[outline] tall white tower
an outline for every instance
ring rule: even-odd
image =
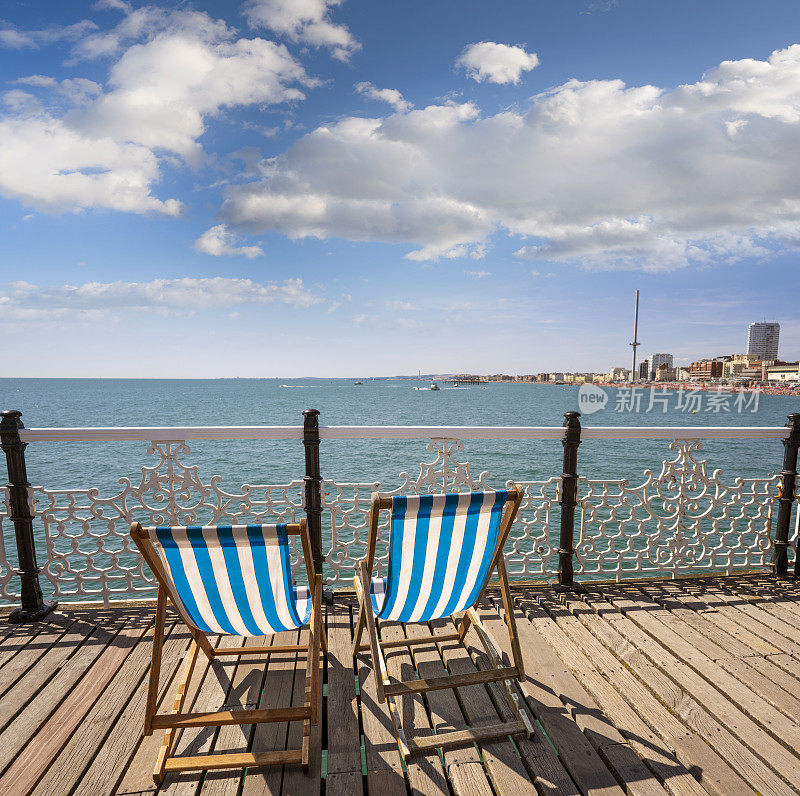
[[[778,356],[779,335],[780,331],[780,324],[776,322],[755,322],[750,324],[749,329],[747,354],[753,356],[760,358],[762,361],[777,360]]]

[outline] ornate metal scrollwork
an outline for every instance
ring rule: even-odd
[[[776,474],[761,478],[736,478],[726,485],[719,470],[708,473],[706,462],[695,455],[703,449],[698,441],[678,440],[669,445],[676,456],[663,462],[660,473],[646,469],[643,482],[634,486],[624,479],[579,479],[580,529],[576,540],[577,570],[587,575],[621,578],[626,575],[675,573],[694,570],[722,570],[766,564],[770,551],[772,509],[780,479]],[[46,560],[39,562],[56,598],[93,597],[105,601],[124,595],[152,596],[154,586],[127,533],[131,521],[162,524],[292,522],[302,517],[302,478],[282,484],[243,485],[237,490],[226,490],[217,474],[204,484],[197,467],[181,460],[191,452],[183,440],[151,443],[147,450],[156,462],[142,467],[140,479],[120,478],[117,493],[105,496],[96,488],[62,490],[36,487],[31,490],[39,528],[43,528]],[[432,439],[426,447],[433,459],[421,463],[417,477],[402,471],[398,487],[384,490],[379,482],[350,483],[325,480],[323,527],[327,584],[350,585],[354,570],[366,554],[367,519],[373,490],[390,494],[459,492],[490,488],[487,471],[474,478],[468,462],[460,458],[465,446],[458,439]],[[511,576],[534,577],[553,573],[557,567],[559,477],[519,482],[526,494],[505,551]],[[15,572],[7,560],[8,506],[0,514],[0,598],[15,600]],[[376,560],[378,573],[385,567],[389,519],[384,516],[380,525]],[[293,568],[297,570],[300,557],[293,551]]]
[[[755,567],[765,565],[771,549],[771,527],[773,503],[778,494],[779,475],[762,478],[734,478],[731,486],[723,482],[721,469],[708,473],[706,461],[697,459],[695,454],[703,449],[699,440],[676,440],[668,447],[677,454],[673,459],[664,461],[659,475],[647,469],[642,484],[632,486],[627,479],[580,479],[579,503],[582,517],[576,550],[580,571],[619,579],[626,574],[674,574],[696,570],[731,571],[735,568]]]

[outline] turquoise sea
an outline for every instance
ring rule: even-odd
[[[578,409],[578,387],[519,383],[494,383],[450,390],[444,382],[438,392],[412,389],[430,382],[385,379],[367,380],[359,387],[350,380],[229,379],[224,380],[0,379],[0,407],[21,410],[27,427],[84,426],[301,425],[304,408],[319,409],[321,425],[561,425],[565,411]],[[96,487],[104,497],[118,493],[120,477],[139,482],[142,467],[156,464],[143,442],[117,443],[30,443],[26,455],[31,484],[52,489]],[[585,426],[769,426],[784,425],[788,413],[800,410],[798,398],[760,395],[756,412],[752,399],[741,413],[731,399],[728,411],[714,411],[705,394],[693,414],[678,408],[679,395],[662,393],[649,412],[650,391],[642,390],[640,411],[616,411],[624,395],[609,387],[606,408],[581,419]],[[180,457],[184,463],[198,465],[203,482],[219,474],[223,488],[236,492],[245,484],[283,483],[303,476],[303,445],[298,441],[190,441],[191,452]],[[423,440],[324,440],[321,450],[322,475],[340,481],[381,482],[388,490],[398,485],[401,471],[417,476],[422,461],[433,459]],[[508,479],[544,479],[561,473],[561,441],[467,440],[461,458],[471,463],[473,477],[487,470],[489,484],[499,487]],[[641,482],[646,468],[659,472],[663,460],[673,457],[668,440],[630,440],[626,441],[586,441],[580,446],[578,472],[587,477],[625,477],[633,484]],[[703,443],[709,471],[722,469],[724,479],[765,476],[782,468],[783,446],[780,441],[725,440]]]

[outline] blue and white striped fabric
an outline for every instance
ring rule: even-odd
[[[298,628],[308,623],[312,606],[309,588],[292,586],[288,540],[285,524],[265,525],[156,527],[149,529],[150,537],[164,567],[171,591],[184,618],[202,632],[250,636],[258,636]]]
[[[501,518],[507,499],[507,491],[501,490],[454,494],[393,497],[388,572],[387,577],[373,579],[370,587],[373,612],[377,618],[405,622],[420,622],[447,616],[470,607],[477,597],[489,574],[489,569],[497,543]]]

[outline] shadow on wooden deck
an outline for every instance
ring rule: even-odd
[[[412,758],[407,767],[400,763],[387,707],[377,702],[374,676],[365,658],[351,659],[354,600],[341,594],[324,615],[330,647],[324,666],[322,720],[313,733],[310,771],[305,775],[299,766],[169,775],[158,792],[173,794],[404,794],[409,793],[603,795],[800,793],[800,585],[763,574],[593,585],[580,597],[532,586],[512,589],[527,675],[520,687],[538,723],[534,738],[502,739]],[[63,609],[37,625],[0,625],[0,794],[155,794],[151,775],[162,733],[141,737],[153,608]],[[303,703],[305,653],[281,653],[262,659],[199,659],[186,702],[196,710],[290,706]],[[406,733],[414,736],[497,723],[512,716],[500,684],[490,684],[404,697],[399,704]],[[490,666],[476,638],[468,634],[464,646],[452,642],[394,649],[386,656],[391,676],[405,680],[465,672]],[[272,724],[184,731],[176,748],[181,756],[224,751],[266,751],[299,745],[300,725]],[[162,706],[171,703],[175,680],[190,641],[187,629],[171,617],[162,664]],[[480,608],[481,619],[508,656],[501,605],[491,597]],[[427,626],[383,625],[382,638],[426,635],[446,622]],[[303,630],[276,635],[274,644],[302,643]],[[243,641],[226,637],[216,642],[227,647]]]

